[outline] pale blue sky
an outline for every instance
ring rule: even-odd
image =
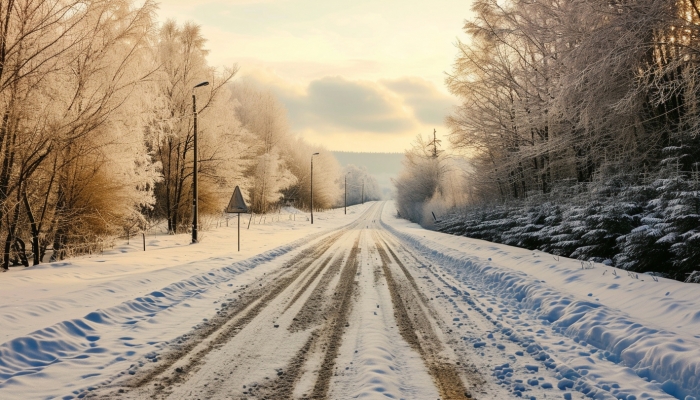
[[[242,68],[238,79],[253,79],[273,89],[287,106],[292,128],[311,142],[321,144],[332,150],[373,151],[403,151],[417,134],[429,134],[435,127],[442,135],[447,133],[442,121],[456,102],[444,88],[445,73],[450,71],[456,52],[454,45],[458,37],[464,39],[462,24],[470,15],[471,1],[374,1],[360,0],[348,2],[309,0],[162,0],[158,17],[162,20],[172,18],[181,23],[189,20],[201,25],[210,51],[209,62],[211,66],[224,66],[236,63]]]

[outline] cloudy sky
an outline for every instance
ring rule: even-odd
[[[360,151],[403,151],[418,134],[428,135],[436,128],[439,135],[447,133],[443,120],[457,102],[444,87],[445,74],[450,72],[456,52],[454,45],[458,38],[464,39],[462,28],[464,20],[470,16],[470,0],[359,0],[345,1],[323,0],[163,0],[160,4],[159,19],[174,19],[179,22],[192,21],[202,26],[204,36],[208,39],[209,63],[213,66],[229,66],[237,62],[241,69],[237,79],[252,79],[271,88],[286,105],[293,130],[301,134],[310,142],[323,145],[331,150]]]

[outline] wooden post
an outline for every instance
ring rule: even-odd
[[[142,232],[143,242],[143,250],[146,251],[145,233]]]

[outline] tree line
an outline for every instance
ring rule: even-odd
[[[530,192],[549,193],[557,183],[564,181],[590,182],[621,174],[636,175],[658,171],[669,157],[678,157],[681,171],[689,174],[696,170],[700,155],[700,120],[698,75],[700,42],[700,11],[695,1],[646,0],[601,2],[587,1],[512,1],[478,0],[474,6],[476,17],[464,25],[471,41],[458,43],[458,55],[447,84],[451,92],[461,98],[463,104],[448,118],[453,146],[468,151],[474,172],[471,177],[475,200],[525,198]]]
[[[635,271],[659,271],[680,279],[700,265],[700,251],[696,251],[700,234],[699,168],[700,156],[700,9],[694,0],[573,1],[511,0],[478,0],[473,4],[474,17],[465,22],[464,30],[469,39],[457,43],[458,55],[445,84],[462,102],[447,119],[453,149],[468,159],[464,204],[447,219],[450,231],[594,261],[601,261]]]
[[[3,0],[0,4],[0,236],[3,245],[2,270],[13,264],[38,264],[50,253],[53,260],[97,250],[103,237],[145,228],[154,221],[165,220],[170,233],[185,232],[191,224],[193,157],[193,94],[197,98],[199,201],[200,214],[221,214],[236,184],[241,187],[254,213],[272,212],[286,197],[301,209],[309,208],[310,156],[316,151],[314,178],[314,206],[321,210],[337,204],[342,192],[341,167],[329,152],[307,143],[291,133],[283,106],[270,91],[245,80],[234,80],[239,67],[214,68],[207,63],[206,39],[194,23],[156,22],[157,7],[154,1],[110,0]],[[209,86],[193,89],[198,82],[209,81]]]

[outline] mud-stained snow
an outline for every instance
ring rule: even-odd
[[[503,245],[429,231],[397,218],[391,202],[369,204],[315,214],[313,226],[304,217],[242,228],[242,252],[236,252],[236,225],[204,231],[201,243],[192,246],[187,235],[147,236],[147,250],[143,253],[140,239],[98,255],[0,273],[0,399],[84,398],[316,398],[339,399],[364,398],[424,399],[451,398],[505,399],[509,398],[700,399],[700,286],[621,271]]]

